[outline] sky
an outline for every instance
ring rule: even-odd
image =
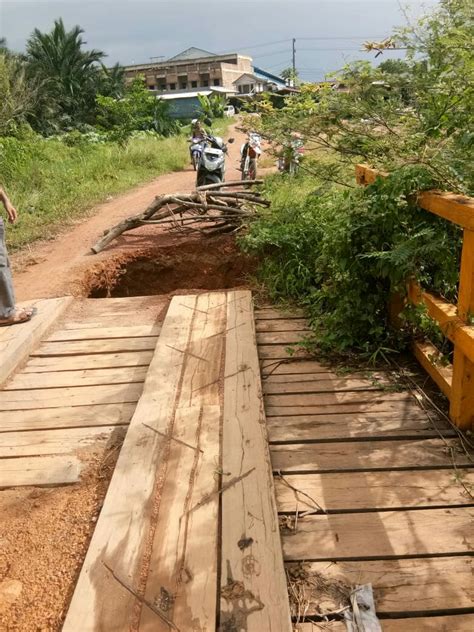
[[[238,52],[252,56],[256,65],[276,74],[291,64],[291,40],[296,37],[296,64],[302,79],[309,81],[322,80],[327,73],[340,69],[347,62],[357,59],[374,60],[374,54],[361,52],[361,43],[368,39],[379,40],[389,35],[394,27],[407,25],[402,6],[412,20],[435,6],[436,0],[254,0],[196,0],[192,2],[151,0],[0,0],[0,37],[5,37],[10,48],[23,52],[28,37],[35,27],[49,32],[55,19],[62,17],[68,29],[78,23],[85,31],[84,38],[89,48],[98,48],[107,54],[107,65],[119,62],[124,65],[149,62],[152,57],[170,57],[193,45],[215,53]],[[403,52],[385,52],[377,61],[402,56]]]

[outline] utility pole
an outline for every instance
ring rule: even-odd
[[[294,88],[295,83],[296,71],[296,47],[295,49],[296,42],[296,38],[292,38],[292,65],[293,75],[292,82],[291,82]]]

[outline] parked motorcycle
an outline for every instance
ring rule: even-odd
[[[257,166],[259,157],[262,153],[261,144],[261,136],[256,133],[250,133],[248,136],[248,140],[241,146],[241,164],[242,180],[253,180],[257,178]]]
[[[208,184],[217,184],[224,181],[225,171],[225,158],[227,151],[227,144],[219,137],[206,134],[200,143],[201,153],[197,167],[197,175],[196,186],[202,186]],[[226,142],[233,143],[235,139],[231,138]]]
[[[295,136],[287,146],[283,150],[278,161],[278,168],[280,172],[285,172],[294,175],[298,172],[301,160],[302,160],[305,150],[303,140],[299,137]]]

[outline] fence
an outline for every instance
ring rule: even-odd
[[[419,207],[457,224],[463,228],[463,244],[459,279],[458,302],[456,306],[424,290],[415,282],[410,282],[407,289],[408,300],[414,304],[424,303],[429,316],[438,323],[443,333],[454,345],[453,365],[444,366],[435,361],[440,352],[428,341],[423,342],[415,341],[413,347],[416,358],[448,398],[450,403],[450,418],[460,428],[470,428],[474,423],[474,328],[471,324],[471,319],[474,315],[474,198],[448,193],[433,191],[426,191],[418,194],[417,201]],[[377,177],[386,177],[386,173],[375,170],[365,165],[356,165],[356,179],[359,184],[366,185],[373,183]]]

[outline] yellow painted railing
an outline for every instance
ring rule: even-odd
[[[448,193],[433,191],[426,191],[418,194],[417,203],[423,209],[459,225],[463,228],[463,243],[459,281],[458,302],[456,306],[422,289],[414,282],[410,282],[407,293],[409,301],[415,304],[424,303],[429,316],[437,322],[444,334],[454,345],[453,365],[442,366],[434,360],[440,352],[429,342],[414,342],[414,355],[450,401],[450,416],[454,423],[461,428],[471,428],[474,424],[474,326],[469,324],[470,316],[474,316],[474,198]],[[373,183],[377,177],[385,177],[387,174],[364,165],[356,165],[356,179],[359,184],[365,185]]]

